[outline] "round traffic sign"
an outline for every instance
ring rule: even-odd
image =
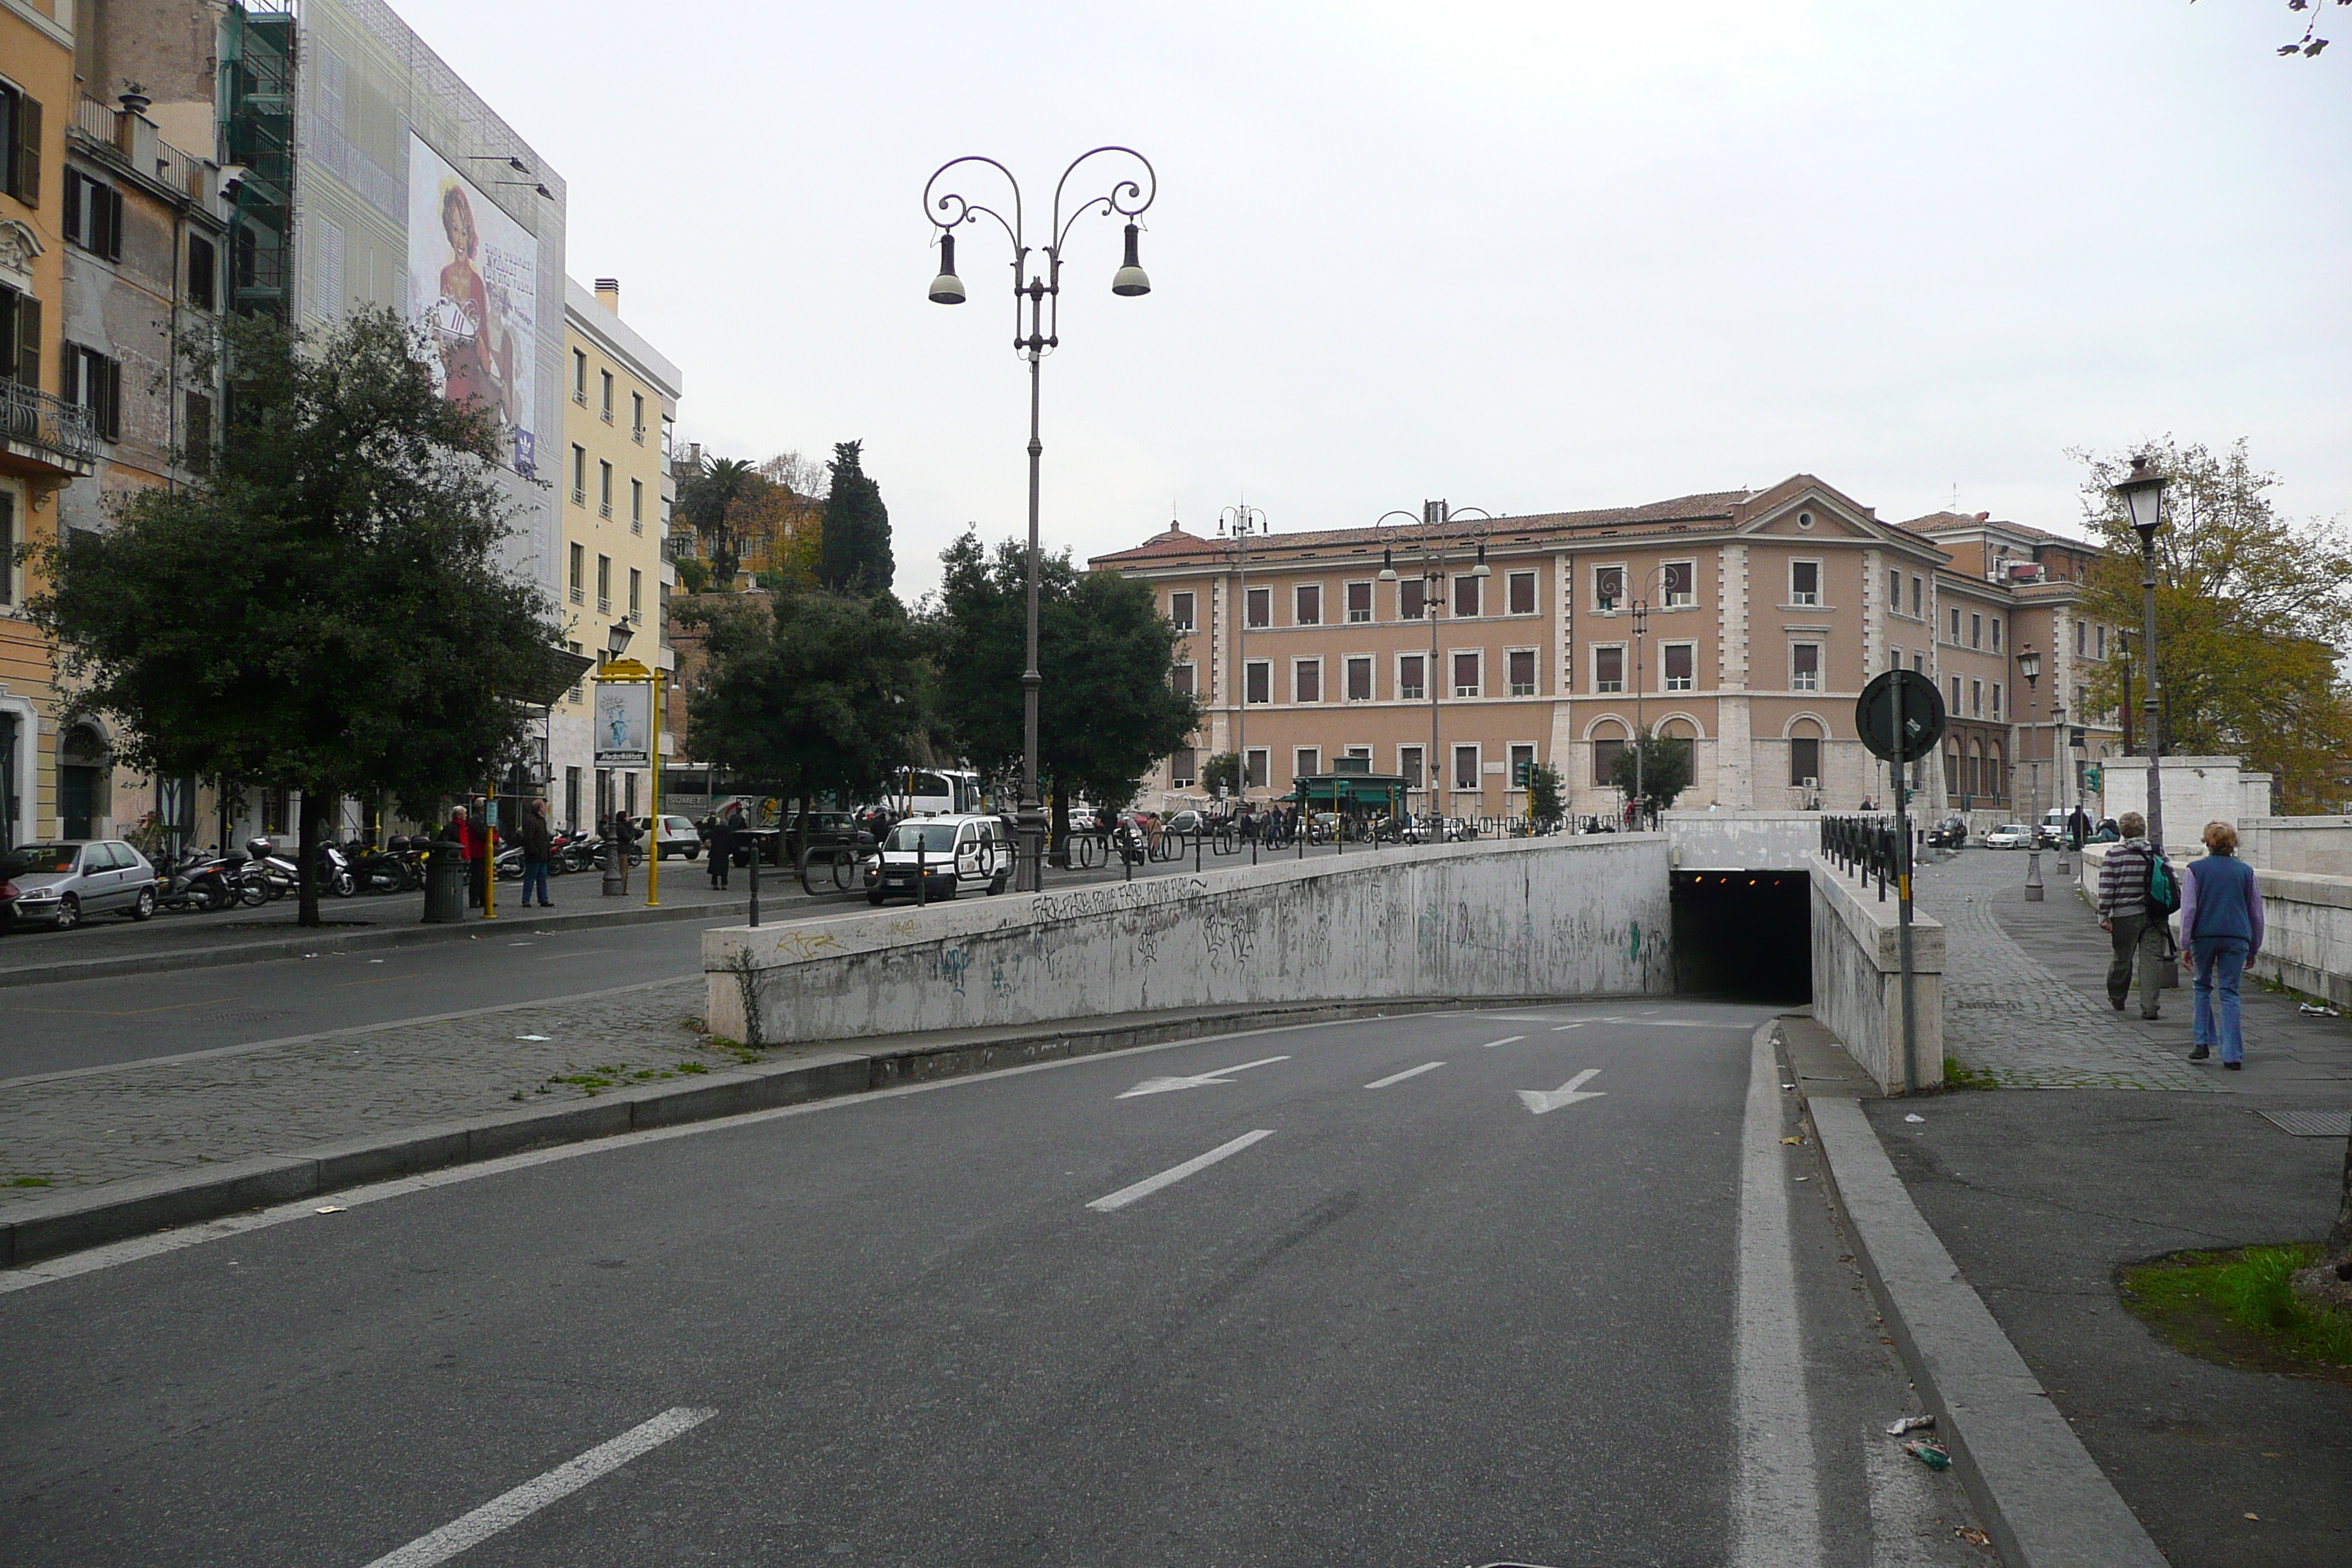
[[[1909,763],[1932,754],[1946,731],[1947,716],[1943,700],[1934,682],[1922,673],[1901,669],[1885,671],[1870,681],[1856,702],[1855,718],[1857,730],[1868,751],[1883,760],[1897,760],[1895,713],[1900,692],[1902,742],[1899,761]]]

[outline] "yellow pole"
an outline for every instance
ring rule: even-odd
[[[661,671],[657,668],[649,675],[652,685],[652,713],[648,739],[651,773],[651,852],[649,863],[647,908],[658,907],[658,870],[661,858],[660,846],[662,821],[659,789],[659,744],[663,706],[664,686]]]
[[[484,893],[484,919],[495,919],[495,898],[497,837],[495,826],[495,778],[487,783],[483,828],[487,859]]]

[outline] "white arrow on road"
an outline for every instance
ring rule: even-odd
[[[1186,1077],[1161,1077],[1146,1079],[1116,1098],[1122,1099],[1224,1084],[1229,1075],[1290,1059],[1287,1056],[1277,1056],[1200,1075]]]
[[[1580,1072],[1555,1091],[1519,1090],[1518,1095],[1530,1111],[1539,1115],[1582,1100],[1604,1097],[1606,1092],[1583,1090],[1580,1087],[1595,1077],[1602,1069],[1590,1068]]]

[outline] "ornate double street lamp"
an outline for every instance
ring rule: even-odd
[[[1234,646],[1233,668],[1237,673],[1234,753],[1239,763],[1236,780],[1236,812],[1245,801],[1250,784],[1249,755],[1245,743],[1245,720],[1248,702],[1245,632],[1248,622],[1246,571],[1248,540],[1268,531],[1265,512],[1244,504],[1224,510],[1218,518],[1219,535],[1231,538],[1236,553],[1236,610],[1233,613]]]
[[[2124,504],[2141,543],[2143,601],[2142,657],[2143,726],[2147,773],[2146,815],[2149,838],[2160,855],[2163,846],[2161,819],[2158,681],[2155,536],[2160,526],[2162,494],[2169,481],[2151,468],[2146,456],[2133,458],[2131,475],[2111,489]]]
[[[1492,575],[1486,560],[1486,541],[1492,531],[1493,516],[1482,508],[1451,509],[1447,500],[1426,500],[1420,514],[1395,509],[1375,521],[1376,529],[1400,518],[1405,550],[1420,556],[1423,616],[1430,622],[1431,642],[1424,679],[1431,708],[1431,741],[1424,770],[1432,816],[1444,817],[1438,784],[1440,761],[1439,699],[1440,662],[1437,615],[1449,607],[1449,563],[1475,551],[1475,562],[1467,576],[1481,583]],[[1384,545],[1379,582],[1399,583],[1394,545]]]
[[[1027,243],[1021,188],[1009,169],[992,158],[971,155],[952,160],[933,173],[923,192],[925,216],[939,229],[940,269],[929,289],[929,300],[945,306],[964,303],[968,293],[955,268],[955,229],[983,216],[997,221],[1011,241],[1015,323],[1014,348],[1029,364],[1031,430],[1028,445],[1028,528],[1025,666],[1024,675],[1024,771],[1017,824],[1020,850],[1015,870],[1017,889],[1034,891],[1040,889],[1047,824],[1039,787],[1039,601],[1040,367],[1045,355],[1058,346],[1058,300],[1065,245],[1078,218],[1092,214],[1125,218],[1125,256],[1111,282],[1111,292],[1123,298],[1149,294],[1150,282],[1138,261],[1139,224],[1135,221],[1156,198],[1156,173],[1140,154],[1122,146],[1102,146],[1082,154],[1066,168],[1056,184],[1047,239],[1034,248]],[[1011,216],[940,186],[951,170],[979,164],[1002,175],[1012,192]],[[1064,214],[1071,177],[1090,159],[1103,155],[1131,160],[1141,171],[1114,181],[1108,194],[1080,199]]]

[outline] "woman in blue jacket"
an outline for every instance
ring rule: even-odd
[[[2201,835],[2209,854],[2189,864],[2182,889],[2180,928],[2182,953],[2194,966],[2194,1047],[2189,1059],[2206,1059],[2218,1039],[2223,1068],[2238,1071],[2242,1061],[2240,982],[2244,965],[2260,951],[2264,932],[2264,909],[2253,870],[2235,856],[2239,838],[2230,824],[2210,822]]]

